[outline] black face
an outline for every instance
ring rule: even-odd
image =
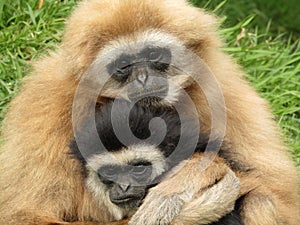
[[[137,161],[125,166],[115,165],[102,166],[98,171],[98,175],[101,181],[106,185],[109,190],[109,195],[111,202],[123,208],[127,208],[138,207],[141,203],[146,194],[151,175],[152,171],[151,163],[143,161]]]
[[[135,101],[140,101],[144,103],[149,103],[152,101],[156,102],[166,97],[169,89],[166,74],[171,62],[171,52],[168,48],[154,47],[147,47],[137,54],[133,55],[125,54],[120,55],[114,62],[110,63],[107,67],[108,72],[112,78],[121,83],[129,85],[128,90],[128,96],[130,100]]]

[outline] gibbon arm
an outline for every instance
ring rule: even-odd
[[[205,170],[201,171],[200,164],[202,157],[202,153],[196,153],[191,159],[187,161],[183,168],[178,168],[179,172],[175,173],[161,182],[155,187],[151,189],[144,202],[136,213],[129,222],[130,225],[147,225],[168,224],[177,225],[182,224],[186,225],[191,224],[206,224],[218,220],[233,210],[237,198],[239,194],[239,181],[235,175],[221,158],[217,157],[214,160]]]

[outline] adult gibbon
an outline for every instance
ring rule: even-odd
[[[184,138],[184,143],[180,148],[176,158],[183,161],[194,153],[193,148],[198,155],[205,150],[207,143],[208,136],[200,133],[196,146],[192,146],[187,140],[192,139],[196,132],[195,122],[189,117],[180,120],[177,111],[153,108],[145,108],[135,104],[130,111],[129,120],[129,126],[135,136],[139,138],[138,140],[129,140],[130,145],[126,146],[120,142],[114,131],[111,120],[112,109],[116,112],[115,122],[119,123],[122,130],[128,126],[123,114],[124,109],[130,109],[130,104],[123,101],[116,101],[114,109],[112,102],[106,104],[96,111],[95,117],[86,117],[78,132],[77,140],[73,140],[70,145],[72,155],[81,162],[81,171],[88,189],[93,194],[94,198],[102,208],[106,208],[116,218],[120,219],[131,216],[135,213],[145,197],[149,189],[158,183],[168,173],[172,173],[172,169],[181,161],[168,161],[168,157],[176,151],[180,138]],[[215,185],[213,193],[209,189],[198,194],[208,202],[214,205],[207,205],[206,214],[210,214],[211,219],[217,213],[228,213],[233,209],[239,193],[239,181],[232,171],[228,168],[223,167],[227,174]],[[156,143],[157,138],[156,135],[160,133],[160,127],[158,123],[150,133],[149,124],[151,120],[158,117],[162,118],[166,124],[167,128],[163,141]],[[233,211],[214,224],[224,224],[221,222],[227,220],[229,224],[242,224],[237,212]],[[94,139],[88,131],[92,124],[96,121],[97,132],[103,145],[102,147],[98,145],[98,136]],[[174,207],[180,208],[181,201],[172,199],[171,204],[179,204]],[[148,139],[152,132],[154,139]],[[86,158],[82,157],[84,151]],[[221,204],[215,205],[216,201]],[[78,146],[77,142],[81,142]],[[214,169],[213,165],[210,169]],[[223,211],[225,207],[227,211]],[[205,176],[204,173],[200,176]]]
[[[190,109],[182,99],[183,93],[175,88],[179,85],[190,96],[197,110],[202,131],[207,134],[211,130],[222,130],[225,121],[220,120],[224,115],[220,111],[218,118],[212,118],[210,108],[220,105],[217,89],[221,90],[225,101],[226,117],[226,131],[224,141],[219,154],[226,162],[217,157],[211,163],[206,170],[199,172],[199,164],[203,158],[202,154],[194,154],[178,172],[163,180],[149,191],[142,204],[130,220],[129,224],[208,224],[217,220],[227,213],[227,208],[211,217],[206,210],[212,210],[220,203],[216,202],[208,202],[201,198],[201,191],[209,191],[214,195],[217,182],[228,173],[227,162],[240,180],[240,190],[237,210],[245,225],[299,224],[297,173],[285,147],[281,142],[278,128],[273,120],[269,107],[255,92],[243,78],[241,70],[228,55],[220,50],[222,44],[216,32],[216,19],[204,11],[193,7],[183,0],[87,0],[81,2],[69,19],[63,41],[60,48],[35,64],[33,73],[25,79],[19,95],[10,103],[2,134],[4,142],[1,148],[0,164],[0,223],[12,225],[51,225],[58,224],[89,225],[104,224],[119,219],[95,202],[92,195],[82,181],[82,174],[78,172],[81,164],[76,160],[70,160],[68,144],[74,135],[72,124],[72,116],[78,118],[73,124],[76,127],[84,117],[89,115],[94,103],[105,104],[107,99],[124,98],[142,105],[160,108],[179,107],[189,116]],[[186,50],[198,56],[207,66],[217,82],[212,82]],[[190,74],[197,77],[201,82],[201,87],[188,76]],[[179,209],[172,203],[183,201]],[[127,219],[115,224],[127,224]],[[103,85],[103,89],[98,93],[98,88]],[[191,192],[194,198],[187,198]],[[95,93],[99,95],[94,99]]]

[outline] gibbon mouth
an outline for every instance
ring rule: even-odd
[[[116,205],[117,205],[122,208],[127,208],[138,207],[141,203],[143,198],[131,197],[125,197],[127,198],[118,199],[114,199],[110,200]]]
[[[147,91],[140,93],[136,94],[138,93],[130,94],[129,92],[128,96],[130,100],[139,104],[148,106],[154,104],[158,103],[166,97],[168,93],[168,88],[163,88],[165,89],[161,89],[158,91]]]
[[[145,91],[138,93],[129,93],[128,95],[129,99],[133,101],[136,100],[142,100],[144,98],[160,98],[162,99],[167,96],[168,92],[168,88],[163,88],[165,89],[161,89],[158,91]]]

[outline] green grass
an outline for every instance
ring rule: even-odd
[[[300,19],[295,19],[300,16],[297,0],[286,1],[280,0],[263,1],[259,0],[251,1],[243,0],[239,1],[231,0],[225,2],[217,0],[206,1],[190,0],[195,4],[213,10],[222,18],[223,24],[221,33],[227,43],[225,50],[235,58],[244,67],[250,81],[259,93],[271,103],[275,115],[278,122],[283,129],[287,142],[291,147],[296,162],[300,165],[300,43],[298,39],[300,35]],[[51,49],[60,42],[65,19],[75,4],[77,0],[52,0],[44,1],[43,7],[38,9],[38,0],[1,0],[0,5],[0,122],[3,118],[6,105],[16,93],[22,77],[30,72],[30,62],[42,54],[47,54],[47,49]]]
[[[4,115],[6,105],[14,95],[20,83],[20,79],[28,73],[30,69],[30,62],[38,57],[42,53],[44,54],[49,48],[53,48],[61,39],[62,31],[65,19],[75,4],[74,0],[57,1],[54,0],[46,1],[41,9],[38,9],[38,1],[34,0],[16,0],[12,1],[8,0],[2,0],[0,3],[0,120],[2,120]]]
[[[227,18],[225,22],[226,26],[235,25],[237,21],[241,21],[245,18],[251,14],[257,15],[251,25],[252,26],[257,26],[263,29],[269,21],[272,21],[271,31],[277,33],[278,31],[282,32],[286,32],[293,33],[295,39],[300,37],[300,6],[298,0],[250,0],[206,0],[208,1],[200,0],[189,0],[194,4],[201,7],[205,7],[211,10],[215,10],[218,6],[223,5],[218,10],[218,14],[222,14]]]
[[[279,124],[283,129],[287,143],[291,146],[296,161],[300,166],[300,41],[293,42],[291,36],[281,35],[273,37],[265,33],[261,33],[254,29],[248,29],[246,25],[244,32],[245,36],[239,41],[234,40],[230,34],[238,34],[235,29],[229,28],[222,31],[228,40],[229,46],[224,49],[233,55],[244,68],[248,75],[248,79],[260,94],[263,97],[269,101],[272,107],[274,113]]]

